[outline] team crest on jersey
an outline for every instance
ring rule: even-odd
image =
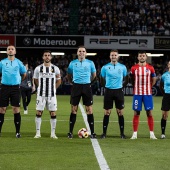
[[[51,72],[55,72],[54,71],[51,67]]]
[[[88,67],[85,66],[84,69],[86,71],[90,70],[88,68]]]
[[[119,68],[118,73],[121,74],[121,70]]]

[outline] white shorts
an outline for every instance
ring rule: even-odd
[[[52,111],[56,111],[57,109],[57,100],[56,96],[52,97],[47,97],[37,96],[36,103],[36,110],[41,111],[43,111],[46,106],[46,108],[47,110]]]

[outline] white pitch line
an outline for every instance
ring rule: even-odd
[[[92,144],[95,154],[96,157],[100,168],[102,170],[110,170],[110,169],[104,156],[101,149],[97,139],[91,139]],[[90,128],[88,123],[87,120],[87,116],[83,107],[82,104],[79,104],[80,109],[84,120],[86,126],[89,132],[90,132]]]

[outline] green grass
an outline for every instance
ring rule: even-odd
[[[9,107],[5,116],[5,121],[2,129],[2,133],[0,139],[0,169],[13,170],[54,170],[68,170],[92,170],[90,169],[96,170],[100,169],[96,159],[90,139],[79,139],[76,132],[81,128],[85,126],[82,116],[79,109],[74,130],[74,138],[71,140],[67,139],[68,123],[70,112],[69,96],[58,96],[58,103],[57,120],[58,118],[56,133],[59,138],[60,139],[56,140],[50,138],[50,123],[49,121],[50,117],[48,111],[43,112],[41,132],[42,137],[39,139],[34,139],[35,131],[35,121],[34,123],[35,115],[35,95],[33,95],[29,108],[28,115],[23,115],[23,109],[21,106],[22,121],[21,132],[22,138],[18,139],[15,138],[15,130],[13,120],[13,115],[11,111],[11,107]],[[110,117],[110,121],[108,129],[108,135],[106,139],[102,140],[97,138],[105,158],[111,170],[124,170],[128,169],[147,170],[169,170],[170,163],[169,159],[170,147],[170,129],[169,120],[167,123],[166,136],[166,140],[149,140],[149,132],[146,115],[144,111],[141,112],[139,129],[138,134],[138,140],[130,140],[132,133],[132,124],[133,112],[131,108],[132,102],[132,97],[125,97],[125,107],[124,111],[125,123],[125,133],[128,139],[124,140],[120,139],[119,134],[119,129],[115,109],[113,109]],[[102,133],[103,107],[103,97],[99,96],[94,96],[94,104],[93,109],[95,120],[95,130],[98,136]],[[154,97],[154,110],[153,112],[155,124],[155,135],[160,138],[161,131],[160,127],[161,111],[160,109],[162,97]]]

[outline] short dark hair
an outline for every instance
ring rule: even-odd
[[[80,48],[85,48],[86,52],[87,51],[86,47],[84,45],[80,45],[80,47],[79,45],[77,50]]]
[[[44,53],[50,53],[52,55],[50,50],[44,50],[43,53],[44,56]]]
[[[146,54],[146,51],[143,50],[142,52],[142,50],[137,53],[139,54],[144,54],[142,53]]]
[[[118,50],[114,49],[113,49],[109,52],[112,53],[110,52],[115,52],[119,53]]]
[[[13,44],[10,44],[6,47],[9,48],[7,47],[12,46],[16,48]]]

